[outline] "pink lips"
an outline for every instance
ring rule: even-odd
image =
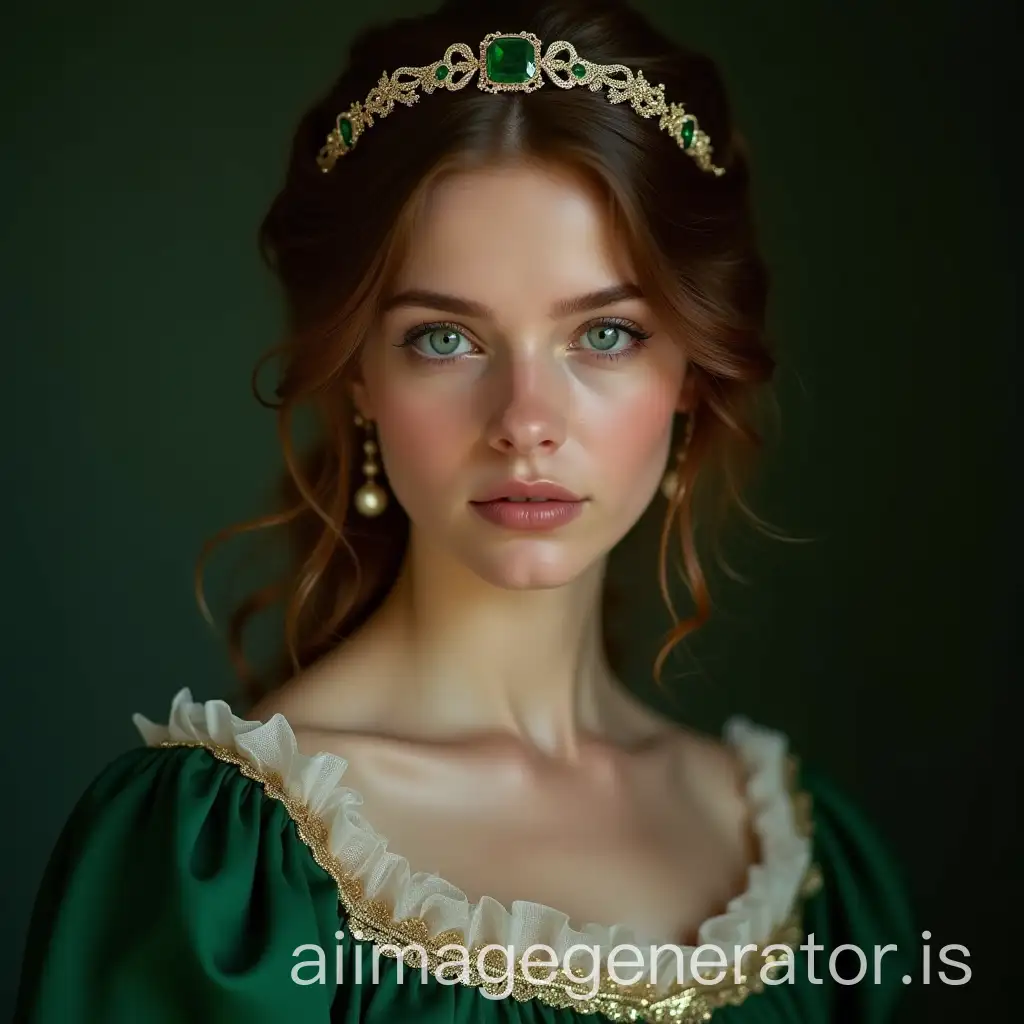
[[[509,529],[530,531],[554,529],[576,519],[582,511],[585,500],[562,486],[546,481],[528,482],[512,480],[486,491],[470,502],[471,507],[484,519],[496,525]]]

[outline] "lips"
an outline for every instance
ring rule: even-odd
[[[549,481],[536,481],[532,482],[509,480],[483,492],[471,500],[471,504],[483,504],[497,501],[520,502],[566,502],[577,503],[583,500],[580,496],[560,485]]]
[[[586,500],[564,487],[549,481],[525,481],[509,480],[484,492],[468,503],[482,519],[506,530],[535,532],[554,530],[573,521],[581,515]]]

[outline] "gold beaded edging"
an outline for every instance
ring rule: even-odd
[[[761,967],[781,961],[786,955],[760,952],[776,943],[794,948],[803,940],[802,902],[817,893],[823,883],[819,868],[813,863],[804,876],[796,908],[754,956],[738,984],[732,966],[727,977],[717,985],[691,981],[660,992],[652,984],[620,985],[603,971],[594,997],[586,996],[592,986],[575,982],[559,968],[542,984],[525,977],[520,961],[516,961],[511,996],[520,1002],[535,999],[553,1008],[571,1008],[582,1014],[602,1014],[613,1022],[642,1022],[646,1024],[702,1024],[710,1019],[715,1008],[740,1005],[749,994],[762,992]],[[480,973],[477,958],[482,946],[471,949],[468,969],[456,952],[445,952],[445,947],[464,947],[464,936],[456,929],[433,935],[422,918],[395,919],[385,902],[365,897],[363,883],[347,870],[329,846],[329,827],[307,804],[287,794],[280,773],[257,769],[249,760],[227,746],[201,741],[163,741],[160,748],[201,748],[262,786],[265,796],[281,802],[315,861],[335,881],[353,938],[380,946],[382,954],[398,959],[398,947],[419,946],[426,951],[430,974],[445,973],[446,962],[458,968],[460,982],[465,969],[469,986],[479,988],[492,996],[501,996],[505,983],[490,981]],[[800,834],[809,836],[812,828],[810,795],[796,790],[796,761],[788,759],[790,790]],[[484,955],[484,965],[492,977],[499,977],[508,966],[497,949]],[[411,968],[421,969],[417,948],[402,952],[403,962]]]
[[[516,33],[491,32],[480,42],[477,56],[466,43],[450,44],[441,60],[420,67],[402,66],[389,75],[386,70],[362,102],[357,101],[337,116],[335,125],[315,159],[323,172],[330,172],[339,158],[352,150],[366,129],[392,112],[396,103],[411,106],[420,100],[420,92],[431,94],[435,89],[460,90],[476,75],[478,88],[488,92],[514,91],[530,92],[543,86],[542,70],[553,84],[564,89],[585,86],[595,93],[603,88],[609,103],[627,102],[642,118],[659,117],[658,123],[702,170],[721,177],[726,169],[713,164],[711,138],[700,129],[697,119],[680,104],[666,102],[663,83],[652,86],[640,70],[635,72],[621,64],[599,65],[579,57],[573,44],[561,39],[550,43],[541,57],[542,43],[536,35],[525,31]],[[499,38],[522,38],[532,43],[537,58],[531,78],[518,82],[494,81],[487,72],[487,47]]]

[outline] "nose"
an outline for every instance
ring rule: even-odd
[[[502,368],[497,385],[497,398],[486,431],[487,441],[491,447],[505,454],[522,455],[557,451],[565,441],[568,416],[569,396],[564,371],[557,365],[547,365],[553,361],[535,353],[531,356],[522,355],[512,359]]]

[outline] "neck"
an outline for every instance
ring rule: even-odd
[[[582,734],[599,731],[599,710],[614,684],[604,653],[601,612],[605,565],[604,559],[567,585],[549,589],[513,590],[491,585],[449,555],[426,542],[414,530],[400,577],[368,630],[391,651],[389,698],[416,719],[416,731],[439,737],[496,734],[511,737],[554,756],[571,757],[577,755]]]

